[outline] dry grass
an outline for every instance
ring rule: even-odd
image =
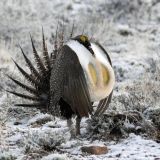
[[[154,139],[159,140],[160,122],[159,114],[160,112],[160,62],[159,57],[155,59],[152,58],[147,60],[147,62],[149,67],[141,78],[140,80],[134,81],[129,85],[125,85],[125,92],[117,95],[113,97],[113,100],[109,109],[104,116],[99,119],[91,120],[92,125],[88,128],[91,133],[93,138],[98,138],[96,137],[102,138],[113,139],[118,138],[127,137],[129,133],[133,132],[132,133],[144,135]]]

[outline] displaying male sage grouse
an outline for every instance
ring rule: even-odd
[[[71,129],[71,135],[77,134],[76,135],[80,134],[80,122],[82,117],[95,116],[99,116],[105,111],[109,104],[111,100],[113,87],[115,82],[115,77],[110,58],[106,51],[99,43],[90,41],[85,35],[79,35],[73,38],[70,37],[66,43],[63,42],[63,35],[60,40],[56,37],[54,50],[49,57],[47,49],[43,32],[42,31],[43,43],[43,57],[39,57],[31,36],[31,41],[34,55],[37,67],[33,66],[31,62],[27,57],[21,48],[22,53],[24,57],[25,61],[29,68],[31,72],[30,74],[28,73],[22,68],[13,60],[18,69],[25,78],[31,85],[27,85],[9,76],[8,77],[17,84],[24,89],[30,93],[28,94],[24,94],[12,91],[7,91],[15,95],[33,101],[29,105],[28,103],[20,104],[15,104],[15,106],[30,107],[35,107],[46,113],[49,113],[55,116],[65,117],[67,119],[67,123],[70,128],[72,127],[72,123],[71,118],[75,115],[77,116],[76,121],[76,132]],[[99,103],[96,110],[94,112],[93,102],[96,102],[99,101]]]

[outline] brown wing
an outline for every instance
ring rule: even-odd
[[[77,56],[75,52],[71,50],[68,46],[64,46],[62,50],[63,53],[64,51],[65,56],[64,60],[60,63],[65,63],[65,71],[63,76],[64,78],[63,90],[63,94],[62,98],[70,105],[73,111],[81,117],[86,116],[88,116],[92,111],[92,106],[88,89],[84,73],[81,65]]]

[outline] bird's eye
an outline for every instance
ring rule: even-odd
[[[81,34],[80,39],[83,43],[88,42],[88,37],[84,35],[82,35]]]

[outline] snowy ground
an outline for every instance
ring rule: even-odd
[[[66,126],[66,121],[60,121],[58,120],[53,122],[51,116],[47,115],[38,114],[29,120],[24,120],[24,117],[18,124],[14,122],[10,122],[6,124],[7,129],[5,129],[2,131],[4,138],[5,136],[4,144],[1,145],[3,151],[0,157],[8,157],[12,156],[18,159],[41,159],[45,160],[49,160],[54,159],[57,155],[63,159],[78,159],[76,160],[85,159],[83,160],[92,159],[122,159],[126,158],[131,159],[154,159],[159,158],[160,149],[160,145],[152,140],[147,140],[137,135],[131,133],[127,139],[122,139],[118,142],[114,141],[107,142],[99,140],[91,141],[87,140],[86,135],[86,131],[85,127],[87,124],[83,120],[81,129],[82,131],[82,138],[71,140],[70,139],[68,128]],[[82,153],[80,147],[86,145],[92,145],[105,145],[109,148],[109,153],[105,155],[101,155],[97,156],[93,155],[89,155]],[[55,146],[59,147],[60,151],[53,151]],[[39,125],[38,123],[40,119],[44,121],[42,126],[42,121]],[[47,149],[47,145],[51,147]],[[61,153],[60,155],[56,153]],[[6,136],[3,134],[7,134]]]
[[[160,122],[159,118],[160,112],[160,71],[157,64],[159,64],[160,32],[159,26],[160,22],[160,2],[157,0],[101,0],[97,1],[83,0],[66,1],[52,0],[30,0],[26,1],[18,0],[1,0],[0,3],[0,94],[0,159],[8,160],[17,159],[21,160],[36,159],[49,160],[56,159],[90,159],[123,159],[136,160],[140,159],[149,160],[156,160],[160,159]],[[29,37],[30,32],[36,41],[37,48],[41,51],[41,27],[43,26],[50,52],[53,48],[53,40],[57,24],[62,22],[62,18],[66,27],[66,31],[68,35],[74,21],[76,25],[75,35],[83,32],[89,36],[94,38],[102,44],[110,54],[116,74],[116,84],[113,99],[109,110],[119,113],[130,112],[130,110],[140,112],[145,120],[141,121],[153,125],[153,129],[144,129],[144,133],[130,132],[127,136],[116,139],[95,139],[89,138],[90,132],[86,129],[88,125],[92,125],[87,119],[83,119],[81,126],[82,135],[79,139],[71,140],[65,120],[54,119],[52,116],[43,114],[35,109],[14,108],[14,102],[22,100],[7,94],[3,89],[17,89],[16,85],[9,81],[4,75],[6,73],[13,75],[18,74],[11,60],[11,56],[20,64],[24,66],[22,57],[18,47],[18,43],[22,46],[30,58],[32,58],[31,51],[31,47]],[[81,152],[80,147],[85,145],[98,144],[106,145],[110,151],[107,154],[98,156],[85,154]],[[135,128],[146,126],[145,124],[131,124],[125,119],[125,125]],[[158,138],[154,136],[154,131],[157,131]],[[136,100],[135,95],[142,97]],[[134,101],[131,103],[132,97]]]

